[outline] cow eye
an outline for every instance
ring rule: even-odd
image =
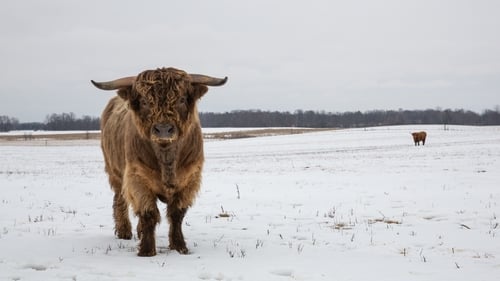
[[[148,108],[149,107],[149,103],[145,100],[141,100],[141,107],[144,108]]]
[[[180,97],[179,102],[179,104],[186,104],[187,102],[187,101],[186,97]]]

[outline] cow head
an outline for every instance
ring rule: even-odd
[[[415,142],[418,140],[418,133],[414,132],[412,133],[411,134]]]
[[[154,70],[147,70],[136,76],[123,78],[108,82],[92,82],[97,88],[105,90],[113,90],[118,89],[118,95],[129,103],[129,107],[133,111],[134,121],[140,135],[144,138],[150,139],[154,143],[160,146],[165,147],[174,142],[188,130],[191,123],[190,120],[196,113],[196,103],[208,90],[207,86],[220,86],[225,84],[227,77],[223,79],[210,77],[205,75],[189,74],[181,70],[173,68],[161,68]]]

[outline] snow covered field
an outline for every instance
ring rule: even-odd
[[[183,256],[169,250],[165,217],[157,230],[158,255],[150,258],[136,256],[137,240],[124,241],[114,238],[112,215],[112,193],[108,185],[98,141],[63,141],[47,146],[13,145],[6,142],[0,143],[0,280],[347,280],[500,280],[500,127],[470,127],[452,126],[445,132],[442,126],[425,125],[342,130],[304,134],[206,142],[205,147],[206,162],[202,189],[196,202],[185,218],[184,231],[191,254]],[[414,147],[409,131],[425,129],[428,133],[427,145]]]

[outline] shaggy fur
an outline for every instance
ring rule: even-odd
[[[422,132],[414,132],[410,134],[412,135],[415,145],[415,146],[420,145],[420,140],[422,143],[422,145],[425,145],[426,138],[426,134],[427,135],[425,131],[420,131]]]
[[[204,160],[201,128],[195,103],[208,91],[207,86],[200,84],[191,84],[185,71],[169,68],[161,69],[144,71],[137,76],[133,86],[118,89],[118,96],[111,99],[103,112],[101,121],[102,139],[101,145],[105,161],[105,169],[109,177],[110,184],[115,193],[113,207],[116,235],[122,239],[132,239],[132,229],[128,213],[129,204],[138,217],[137,234],[140,239],[138,256],[152,256],[156,254],[155,235],[155,228],[161,217],[157,204],[158,199],[167,204],[167,217],[170,224],[169,237],[169,247],[183,254],[188,253],[182,230],[182,221],[187,210],[191,206],[200,187],[202,167]],[[168,124],[173,126],[173,134],[166,138],[153,134],[156,124]]]

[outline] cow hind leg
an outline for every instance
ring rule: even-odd
[[[114,190],[113,207],[113,215],[115,223],[115,233],[118,238],[128,240],[132,238],[132,233],[130,219],[129,220],[128,204],[125,199],[121,191],[122,182],[119,178],[114,176],[110,174],[109,179],[110,184]]]
[[[167,210],[167,216],[170,224],[169,233],[169,248],[177,251],[181,254],[188,254],[188,250],[183,234],[182,229],[182,225],[183,219],[187,211],[187,208],[180,208],[176,206],[172,206],[168,205]]]
[[[132,232],[131,225],[128,212],[128,205],[121,193],[117,192],[114,196],[113,209],[113,214],[115,222],[115,233],[118,238],[128,240],[132,238]]]

